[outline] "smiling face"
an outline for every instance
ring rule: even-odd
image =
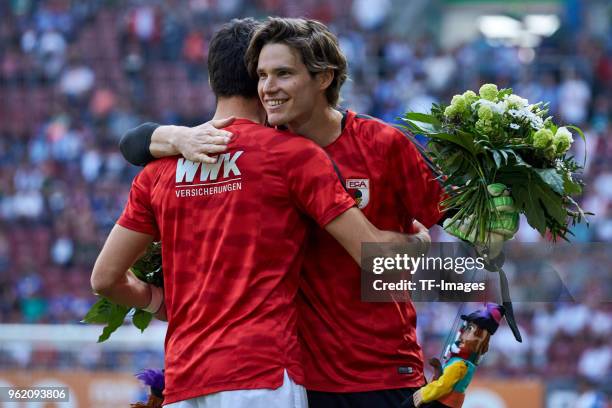
[[[269,43],[264,46],[260,52],[257,66],[258,86],[258,94],[267,113],[269,123],[274,126],[286,125],[292,130],[297,131],[305,123],[310,121],[317,104],[326,104],[324,91],[326,86],[321,77],[322,74],[311,75],[298,52],[285,44],[277,43]]]

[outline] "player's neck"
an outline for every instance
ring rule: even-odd
[[[216,110],[213,118],[214,120],[221,119],[233,116],[233,117],[238,118],[247,119],[257,123],[263,124],[265,122],[266,114],[258,98],[230,97],[221,97],[218,98]]]
[[[307,121],[301,124],[289,124],[288,126],[291,131],[306,137],[312,140],[320,146],[324,147],[329,145],[335,141],[340,135],[342,131],[341,125],[343,116],[341,112],[332,107],[325,104],[321,104],[310,117]]]

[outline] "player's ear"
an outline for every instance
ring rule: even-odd
[[[317,73],[317,78],[319,82],[320,90],[324,90],[328,88],[331,84],[334,78],[334,71],[330,69]]]

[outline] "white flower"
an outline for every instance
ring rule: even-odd
[[[470,105],[473,110],[478,110],[478,106],[488,106],[494,112],[501,115],[506,111],[504,102],[500,102],[502,101],[496,103],[485,99],[480,99]]]
[[[565,127],[559,127],[556,132],[555,137],[563,137],[567,138],[571,141],[573,142],[573,136],[571,132]]]
[[[541,117],[538,116],[532,113],[531,113],[530,117],[529,115],[530,123],[533,129],[538,130],[544,127],[544,122]]]
[[[510,126],[510,128],[515,129],[515,130],[520,128],[520,126],[518,124],[512,123],[508,126]]]
[[[519,108],[517,109],[523,108],[528,106],[528,100],[520,97],[520,96],[513,94],[509,95],[506,95],[505,99],[506,105],[509,108]]]
[[[531,126],[535,130],[539,130],[545,125],[541,117],[530,111],[527,107],[524,107],[520,109],[510,109],[506,112],[514,118],[516,118],[529,121]]]

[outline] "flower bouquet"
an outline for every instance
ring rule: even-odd
[[[102,342],[108,339],[115,330],[122,325],[126,317],[130,314],[133,324],[142,332],[147,328],[153,317],[152,313],[140,309],[130,308],[116,304],[100,295],[98,300],[90,309],[81,322],[92,324],[105,324],[102,334],[98,337],[98,342]],[[161,242],[155,242],[150,244],[145,253],[130,269],[136,277],[143,281],[163,288],[162,258],[161,260]]]
[[[571,226],[585,219],[585,213],[571,196],[582,192],[582,182],[576,178],[582,167],[567,153],[573,142],[572,129],[584,140],[583,132],[575,126],[558,127],[548,115],[547,104],[540,102],[531,105],[526,99],[512,93],[512,89],[499,89],[493,84],[484,84],[478,94],[470,90],[454,96],[449,106],[433,105],[430,114],[410,112],[404,115],[405,128],[416,134],[422,134],[428,138],[428,153],[440,176],[448,197],[440,203],[449,215],[443,224],[446,231],[474,245],[487,259],[486,268],[499,273],[501,294],[507,320],[517,341],[523,341],[514,318],[507,278],[502,268],[504,256],[500,256],[504,241],[513,237],[517,230],[519,213],[524,214],[529,224],[544,236],[548,234],[555,242],[559,237],[567,241]]]
[[[428,139],[428,150],[433,162],[443,176],[442,181],[449,196],[441,204],[444,209],[456,211],[445,223],[446,230],[467,241],[492,245],[494,241],[503,240],[513,236],[518,226],[518,213],[524,214],[529,224],[544,236],[549,233],[553,241],[571,235],[570,226],[585,219],[585,213],[571,196],[582,192],[582,182],[575,177],[582,167],[567,153],[574,140],[570,128],[584,139],[582,131],[574,126],[558,127],[548,115],[547,105],[540,102],[531,105],[526,99],[512,93],[512,89],[499,89],[493,84],[484,84],[478,94],[469,90],[461,95],[455,95],[449,107],[434,104],[430,114],[408,113],[402,118],[411,132],[425,135]]]

